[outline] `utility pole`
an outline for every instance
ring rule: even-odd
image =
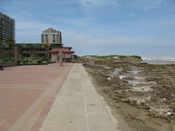
[[[15,62],[18,62],[18,48],[16,47],[14,47],[14,50]]]
[[[59,48],[59,66],[63,66],[63,59],[62,61],[63,57],[62,59],[63,55],[62,57],[63,51],[62,53],[62,48]]]

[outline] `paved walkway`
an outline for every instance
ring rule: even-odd
[[[90,80],[85,70],[81,64],[72,64],[64,63],[64,67],[61,67],[57,64],[42,65],[30,66],[19,66],[7,68],[6,67],[4,71],[0,71],[0,131],[117,131],[102,102]]]
[[[42,65],[22,66],[18,66],[6,68],[5,67],[4,71],[0,71],[0,131],[38,131],[41,126],[51,107],[70,70],[73,65],[65,63],[63,67],[61,67],[57,64]]]
[[[85,70],[81,64],[74,64],[65,82],[64,83],[62,88],[55,101],[44,122],[41,128],[40,127],[40,131],[117,131],[102,102],[96,91],[89,78],[88,75]]]

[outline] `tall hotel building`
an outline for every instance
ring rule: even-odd
[[[41,35],[41,43],[48,44],[48,45],[53,44],[62,44],[62,39],[61,32],[56,30],[52,28],[47,28],[49,29],[44,30]]]
[[[3,43],[4,44],[7,39],[12,38],[15,42],[15,20],[12,18],[8,16],[1,12],[0,13],[0,43]]]

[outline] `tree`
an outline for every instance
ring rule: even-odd
[[[8,40],[7,38],[5,42],[8,47],[11,48],[15,46],[15,42],[13,38],[9,37]]]
[[[47,51],[50,50],[50,45],[46,44],[42,44],[41,47],[47,50]]]

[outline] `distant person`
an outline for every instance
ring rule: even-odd
[[[3,67],[4,66],[0,64],[0,70],[4,70]]]

